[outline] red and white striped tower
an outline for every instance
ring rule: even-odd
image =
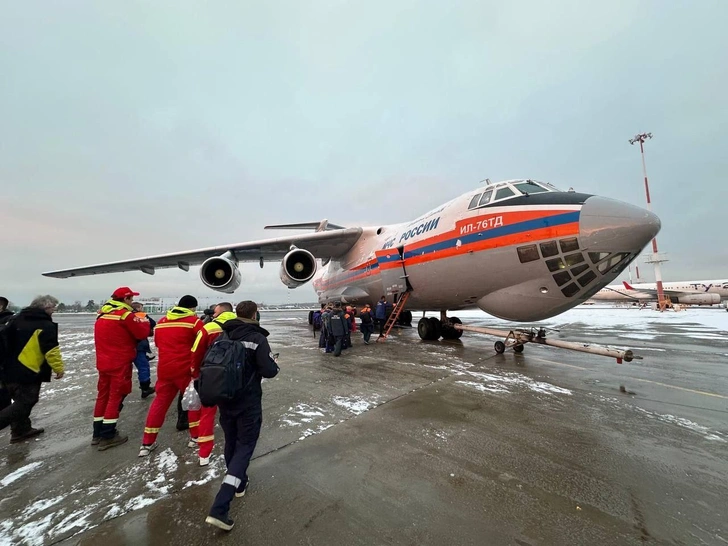
[[[665,299],[661,274],[660,264],[667,260],[658,254],[657,240],[655,236],[652,241],[653,255],[645,261],[648,263],[654,263],[655,277],[658,299],[658,306],[661,311],[664,310],[666,301]],[[641,133],[628,141],[633,145],[639,141],[642,162],[647,203],[647,210],[652,211],[648,180],[646,168],[643,143],[648,139],[652,138],[652,133]]]

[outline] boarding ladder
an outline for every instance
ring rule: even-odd
[[[387,320],[383,329],[383,333],[377,340],[377,342],[384,342],[388,336],[391,330],[401,314],[411,293],[410,291],[406,291],[400,296]]]

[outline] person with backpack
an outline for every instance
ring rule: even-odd
[[[125,397],[132,392],[132,363],[137,353],[137,343],[149,336],[150,322],[144,317],[135,316],[132,306],[133,298],[140,294],[127,287],[119,287],[113,293],[111,298],[99,310],[94,327],[94,336],[96,355],[96,367],[98,372],[97,395],[93,415],[93,434],[91,444],[101,451],[120,445],[128,441],[128,435],[119,434],[117,426]]]
[[[151,384],[150,356],[151,350],[149,339],[153,334],[156,323],[153,318],[144,312],[142,303],[138,302],[133,302],[132,307],[136,315],[141,318],[146,318],[150,324],[150,331],[148,337],[138,342],[137,347],[137,353],[133,362],[137,370],[139,384],[141,392],[141,398],[144,399],[155,393],[155,389]]]
[[[325,304],[321,304],[321,309],[314,312],[312,316],[312,323],[313,333],[314,339],[316,336],[316,332],[322,330],[322,320],[321,316],[325,308]],[[320,341],[318,346],[321,346],[321,341]],[[320,338],[321,339],[321,335]]]
[[[6,315],[2,336],[5,341],[3,360],[3,381],[11,402],[0,409],[0,431],[10,425],[11,429],[10,443],[20,442],[43,433],[45,429],[32,427],[30,415],[39,398],[42,383],[51,381],[52,371],[57,379],[64,377],[64,366],[58,342],[58,325],[51,319],[59,302],[54,296],[46,295],[35,298],[28,307],[20,311],[17,316],[11,318]]]
[[[197,336],[203,329],[204,325],[194,312],[199,302],[194,296],[186,295],[179,299],[178,305],[169,310],[165,316],[156,324],[154,338],[158,353],[156,395],[149,409],[146,420],[142,442],[138,456],[146,458],[157,446],[156,439],[165,419],[168,409],[179,393],[184,393],[192,379],[192,355],[191,350]]]
[[[340,355],[346,339],[349,333],[348,324],[346,317],[342,310],[340,302],[336,302],[329,320],[331,332],[335,340],[334,351],[334,356],[337,357]]]
[[[220,413],[220,421],[225,437],[225,459],[227,471],[222,484],[216,496],[205,522],[227,531],[233,528],[234,523],[229,514],[230,502],[236,497],[244,496],[249,484],[247,470],[259,436],[262,422],[262,378],[274,378],[280,371],[267,339],[269,332],[261,327],[256,319],[257,305],[252,301],[243,301],[236,306],[237,319],[227,321],[222,325],[223,335],[218,337],[208,351],[201,369],[199,386],[202,403],[217,400]],[[225,396],[220,387],[229,387],[229,381],[222,385],[218,382],[208,383],[208,371],[216,377],[220,367],[226,369],[226,377],[231,377],[230,372],[239,371],[234,389]],[[218,385],[213,391],[220,393],[219,398],[210,393],[207,386]],[[236,363],[242,363],[242,369],[236,368]]]
[[[191,438],[188,447],[198,447],[199,466],[208,466],[214,445],[214,428],[217,411],[217,405],[203,406],[197,411],[189,410],[189,427]],[[222,332],[222,326],[229,320],[237,319],[233,309],[232,304],[228,302],[223,302],[216,305],[212,315],[212,321],[207,323],[197,336],[191,350],[192,354],[192,376],[195,381],[199,378],[201,365],[206,352],[215,340]]]
[[[359,314],[361,322],[361,330],[363,335],[363,339],[365,344],[369,344],[370,338],[374,330],[373,318],[371,308],[369,304],[365,304],[360,314]]]
[[[331,353],[334,349],[335,339],[331,333],[331,328],[330,319],[333,308],[331,304],[327,304],[322,314],[322,328],[319,345],[324,349],[323,353]]]

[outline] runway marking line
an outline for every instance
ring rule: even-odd
[[[677,386],[651,380],[633,377],[629,380],[653,384],[665,387],[684,391],[706,396],[724,399],[728,399],[728,396],[722,395],[715,393],[708,392]],[[530,357],[530,358],[551,364],[573,368],[586,371],[593,371],[583,367],[552,361],[538,357]]]

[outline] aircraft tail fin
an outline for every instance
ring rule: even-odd
[[[624,284],[625,289],[630,290],[635,290],[627,281],[623,281],[623,286]]]
[[[309,222],[285,224],[281,224],[265,226],[264,229],[288,229],[305,230],[312,229],[316,232],[333,230],[346,229],[342,226],[330,223],[325,219],[317,222]]]

